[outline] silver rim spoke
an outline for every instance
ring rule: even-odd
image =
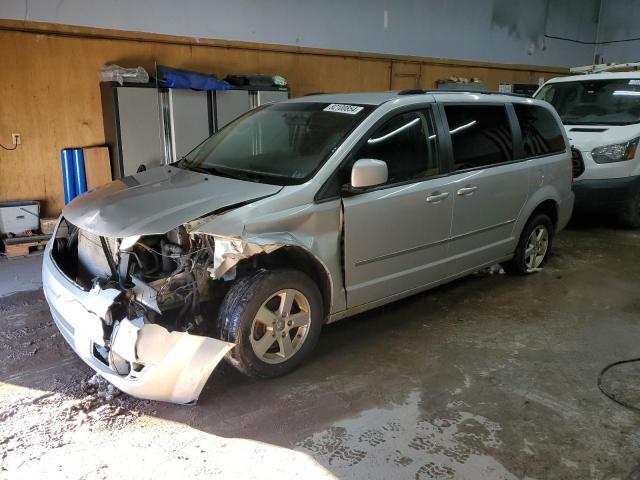
[[[263,356],[266,353],[276,340],[270,331],[267,331],[261,338],[253,343],[254,352],[259,356]]]
[[[291,322],[290,328],[302,327],[307,325],[310,321],[310,315],[306,312],[302,311],[302,312],[289,316],[289,322]]]
[[[268,310],[263,304],[256,314],[256,320],[261,323],[270,327],[271,327],[273,323],[276,319],[276,315],[272,311]]]
[[[528,239],[524,257],[526,266],[531,269],[539,267],[544,259],[548,249],[549,239],[547,229],[543,226],[537,226],[531,233]]]
[[[299,351],[307,336],[311,321],[310,305],[307,299],[300,291],[293,289],[284,289],[275,293],[266,300],[258,310],[252,324],[250,334],[250,342],[256,356],[266,363],[275,364],[288,360]]]
[[[278,339],[278,343],[280,350],[281,355],[285,358],[287,358],[291,356],[293,352],[293,347],[291,339],[288,334],[286,334]]]
[[[283,291],[280,295],[281,301],[280,306],[278,310],[278,313],[283,316],[286,316],[290,314],[295,298],[295,291],[289,289]]]

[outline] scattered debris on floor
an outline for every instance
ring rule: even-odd
[[[475,272],[474,276],[479,277],[486,277],[496,275],[505,275],[506,273],[502,266],[499,264],[495,264],[491,266]]]
[[[120,395],[120,391],[118,390],[97,374],[95,374],[89,378],[81,381],[81,389],[86,395],[84,398],[68,407],[64,413],[65,420],[75,420],[76,424],[82,424],[88,419],[95,421],[105,421],[113,423],[116,418],[130,413],[134,416],[138,416],[138,412],[128,412],[115,402],[112,402],[114,398]]]
[[[22,388],[17,398],[10,398],[16,389],[3,394],[0,399],[0,422],[3,426],[0,432],[0,460],[5,459],[10,453],[18,450],[27,449],[32,457],[37,457],[48,449],[55,448],[77,441],[77,436],[89,432],[93,433],[102,430],[117,430],[135,421],[151,403],[139,400],[123,395],[110,384],[97,375],[91,375],[76,383],[55,381],[43,386],[43,390],[29,389],[27,396]]]
[[[496,264],[489,267],[489,272],[491,275],[498,274],[503,275],[506,273],[502,266],[500,264]]]

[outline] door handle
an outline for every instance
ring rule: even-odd
[[[464,187],[460,189],[457,191],[457,195],[464,196],[470,195],[474,193],[478,188],[477,186],[467,186],[469,187]]]
[[[449,192],[441,192],[443,193],[437,192],[435,192],[426,197],[426,201],[429,203],[436,203],[441,201],[445,199],[449,196]]]

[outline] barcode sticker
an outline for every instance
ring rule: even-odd
[[[352,105],[344,104],[331,104],[323,109],[324,111],[340,113],[354,115],[362,111],[364,107]]]

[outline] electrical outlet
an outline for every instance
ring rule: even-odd
[[[17,133],[12,133],[12,144],[15,145],[20,145],[21,143],[21,134]]]

